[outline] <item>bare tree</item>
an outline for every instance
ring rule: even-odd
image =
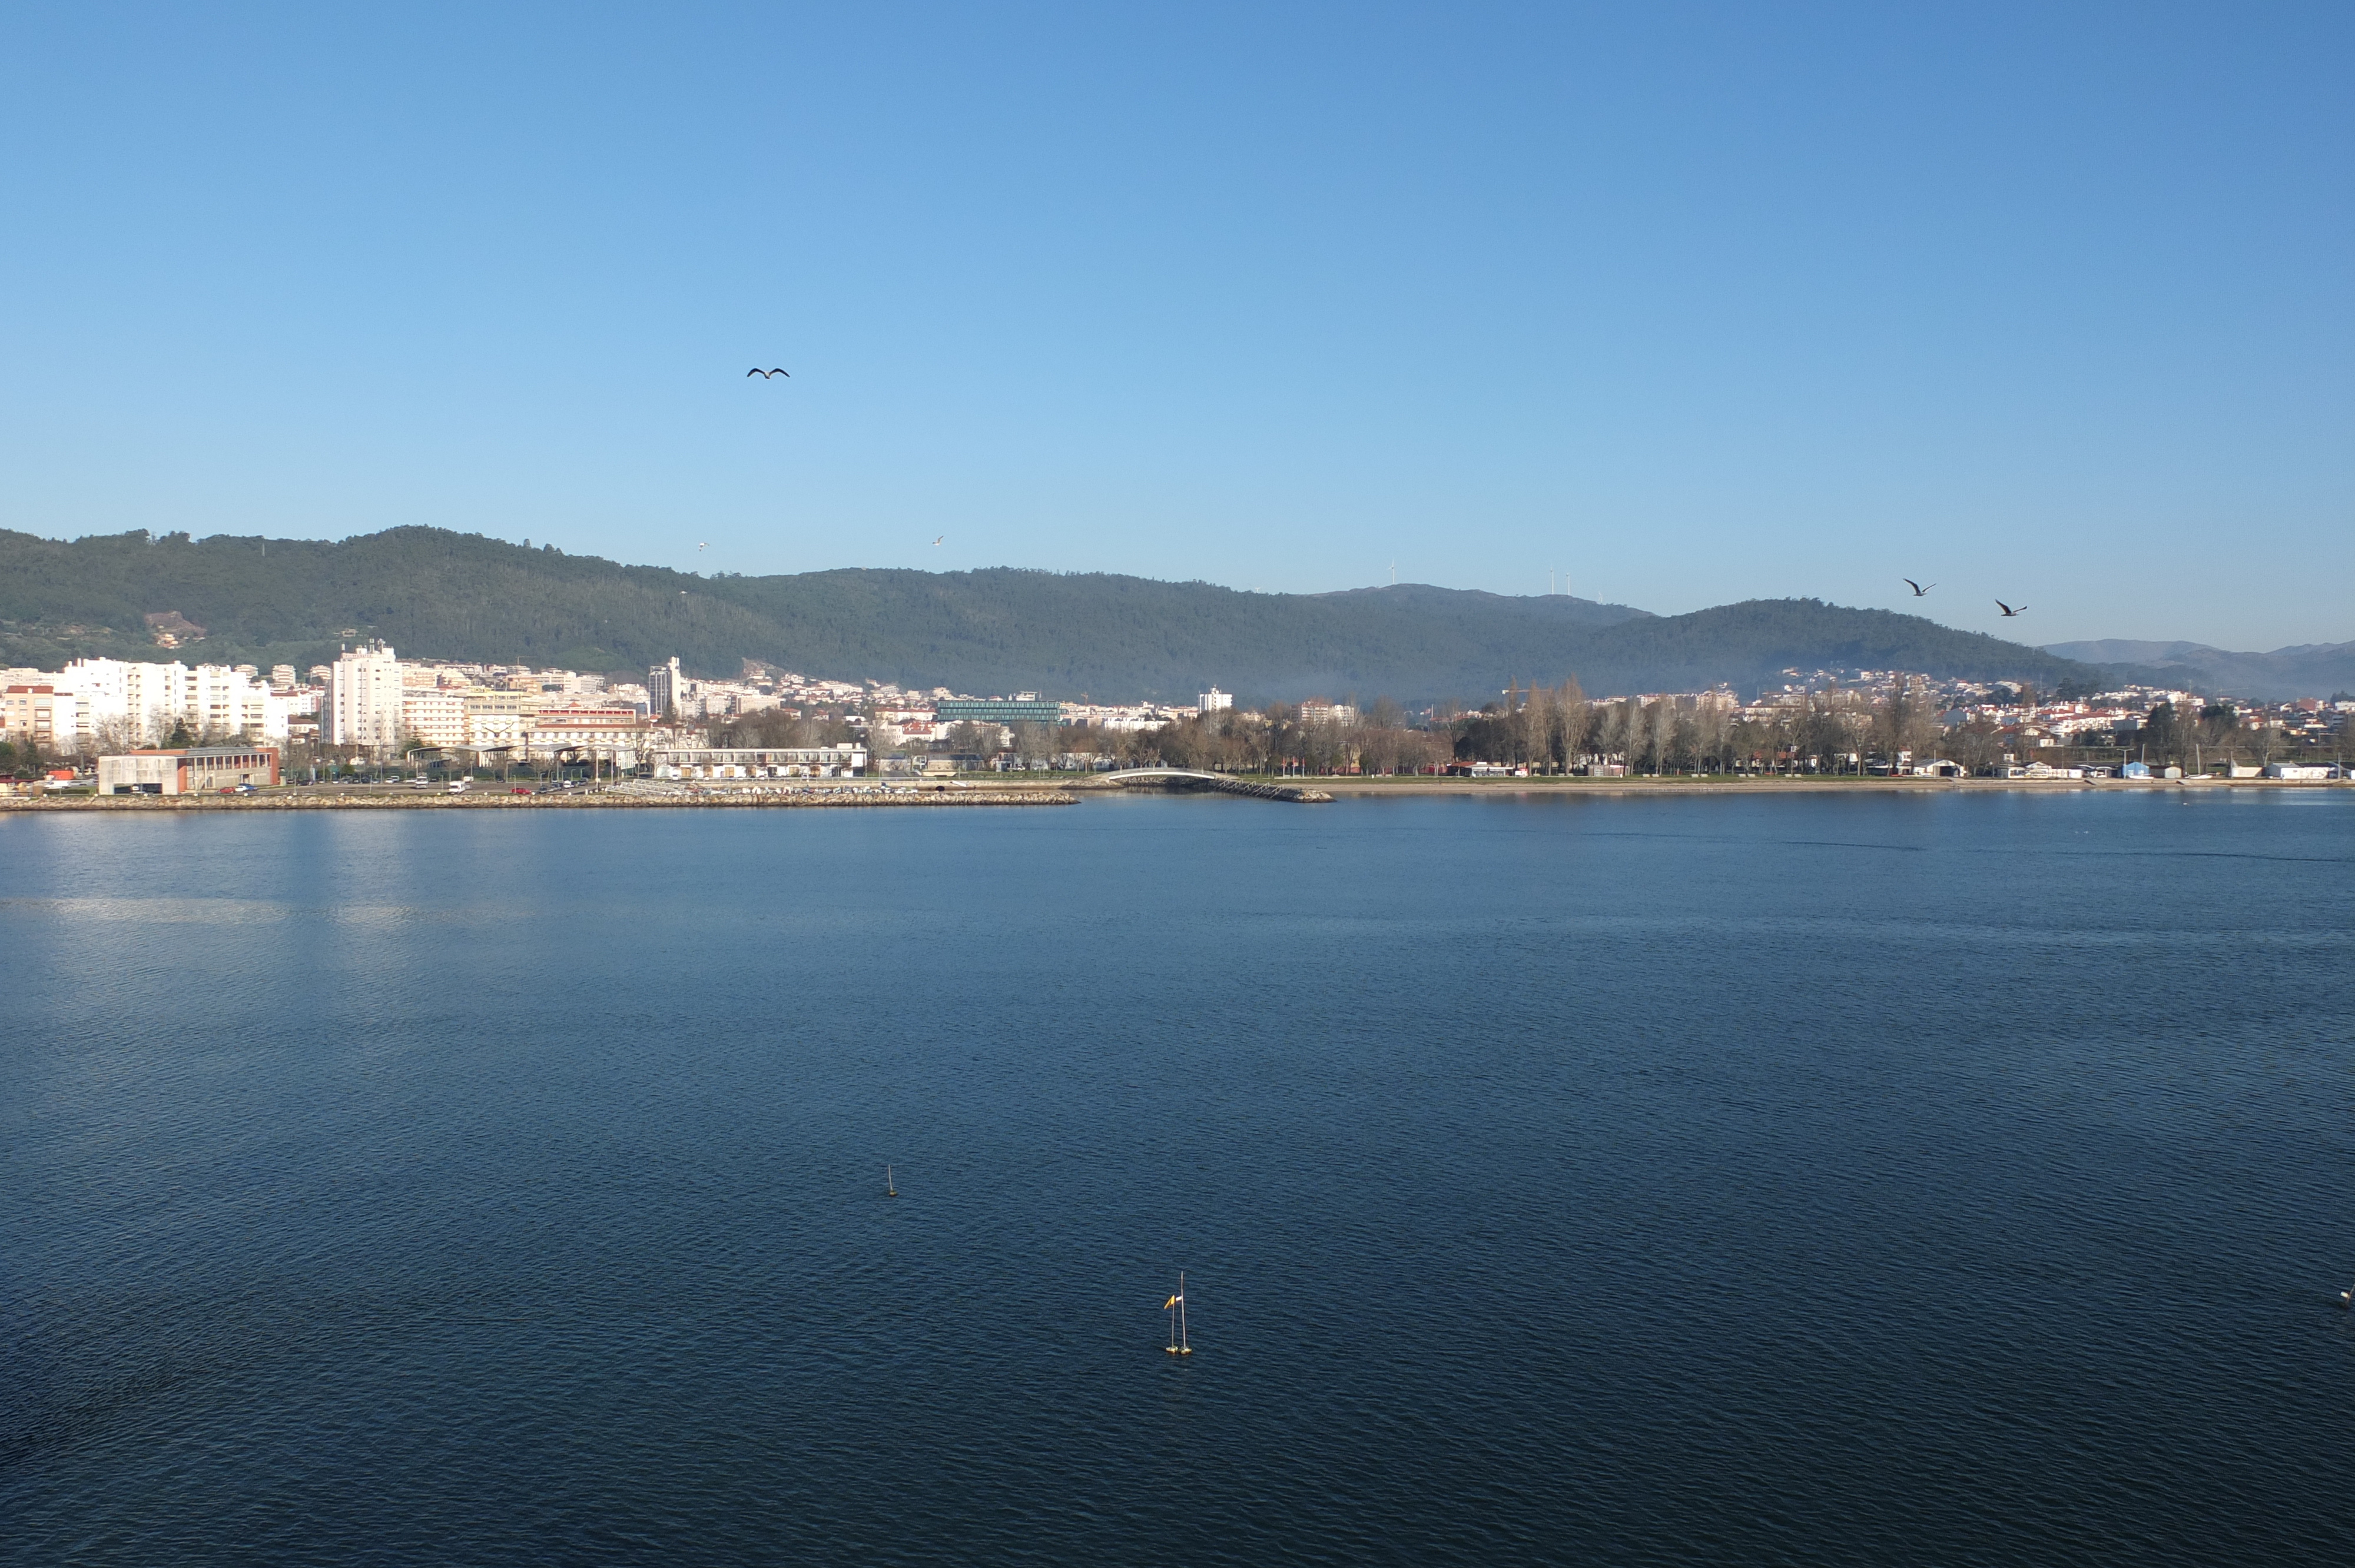
[[[1012,726],[1012,748],[1025,768],[1041,768],[1050,764],[1055,751],[1057,728],[1034,722],[1022,722]]]
[[[1552,693],[1552,719],[1548,747],[1549,759],[1557,773],[1568,771],[1583,754],[1594,717],[1593,708],[1588,702],[1575,676],[1570,676]]]

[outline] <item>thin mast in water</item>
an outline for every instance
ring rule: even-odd
[[[1191,1355],[1190,1344],[1187,1335],[1185,1289],[1185,1275],[1181,1270],[1178,1289],[1165,1304],[1165,1311],[1170,1313],[1171,1341],[1167,1348],[1168,1352],[1177,1355]]]

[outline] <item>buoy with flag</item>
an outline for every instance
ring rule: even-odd
[[[1181,1270],[1178,1292],[1166,1300],[1164,1310],[1169,1315],[1170,1340],[1167,1348],[1168,1353],[1175,1355],[1191,1355],[1187,1335],[1186,1315],[1185,1276]]]

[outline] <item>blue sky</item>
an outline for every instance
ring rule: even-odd
[[[1409,580],[1534,594],[1549,585],[1664,611],[1785,593],[1910,609],[1994,630],[1996,596],[2031,607],[2011,635],[2189,637],[2242,648],[2355,638],[2355,7],[2109,5],[754,6],[10,7],[0,17],[0,525],[58,536],[138,528],[328,536],[427,523],[638,561],[757,573],[848,565],[1103,569],[1295,591]],[[1942,585],[1917,606],[1900,575]]]

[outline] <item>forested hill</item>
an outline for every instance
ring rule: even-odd
[[[2231,652],[2190,641],[2099,641],[2048,645],[2047,651],[2064,657],[2107,665],[2135,665],[2149,672],[2152,683],[2186,685],[2197,690],[2269,701],[2279,701],[2355,690],[2355,641],[2290,646],[2265,652]]]
[[[746,657],[818,675],[991,693],[1029,689],[1062,698],[1186,700],[1212,683],[1252,701],[1318,695],[1478,700],[1510,681],[1555,683],[1573,673],[1594,694],[1761,683],[1785,667],[1880,667],[2054,683],[2094,672],[2046,652],[1887,612],[1850,610],[1809,600],[1752,601],[1671,618],[1566,597],[1517,598],[1410,585],[1317,595],[1266,594],[1116,576],[998,569],[956,573],[849,569],[760,577],[681,574],[415,526],[336,542],[131,534],[60,542],[0,530],[0,662],[53,668],[78,654],[306,665],[329,658],[342,641],[378,637],[415,656],[634,673],[676,652],[694,673],[733,675]],[[169,613],[206,632],[160,655],[147,618]]]

